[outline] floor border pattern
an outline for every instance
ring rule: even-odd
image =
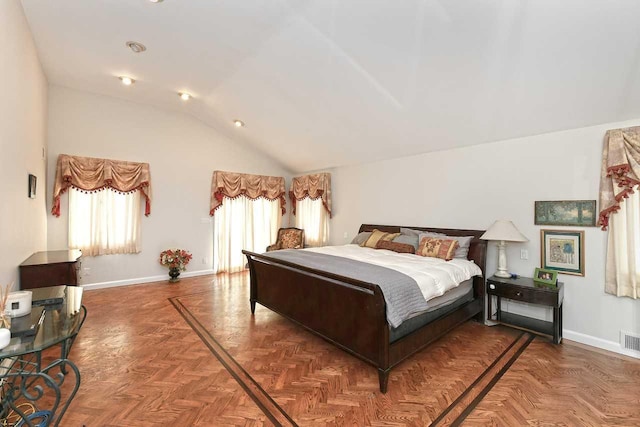
[[[288,426],[297,427],[297,425],[290,417],[271,397],[218,342],[189,309],[184,306],[180,300],[181,297],[173,297],[168,299],[189,325],[213,354],[269,419],[275,426]],[[190,296],[185,294],[183,297]]]
[[[529,333],[522,332],[460,396],[448,407],[431,423],[430,427],[451,426],[459,426],[507,371],[519,357],[533,340],[535,336]]]
[[[195,295],[210,292],[206,291],[193,294],[188,294],[169,298],[169,301],[229,373],[263,412],[271,422],[278,426],[287,426],[298,427],[295,422],[224,348],[201,323],[198,319],[179,299]],[[515,362],[535,338],[533,334],[526,332],[522,332],[514,340],[457,399],[450,404],[430,425],[430,427],[459,426]]]

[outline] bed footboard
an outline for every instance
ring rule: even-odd
[[[389,367],[389,329],[386,317],[386,304],[381,290],[377,285],[292,264],[285,261],[272,259],[267,256],[247,251],[242,252],[247,256],[250,273],[250,301],[252,313],[257,302],[293,321],[326,340],[377,367],[379,371],[381,391],[386,391]]]

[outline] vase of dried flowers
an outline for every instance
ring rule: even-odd
[[[13,283],[4,286],[0,286],[0,329],[3,328],[10,329],[11,325],[11,319],[10,315],[6,311],[6,306],[8,297],[13,286]]]
[[[192,258],[192,256],[188,251],[181,249],[169,249],[161,252],[159,261],[161,265],[169,268],[170,284],[179,281],[180,272],[186,270],[186,266]]]

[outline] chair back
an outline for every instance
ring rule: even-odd
[[[304,230],[294,227],[288,227],[286,228],[280,228],[278,231],[278,235],[276,243],[267,247],[267,251],[277,250],[282,249],[300,249],[304,248]]]

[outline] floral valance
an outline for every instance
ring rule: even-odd
[[[305,198],[310,198],[314,200],[320,198],[322,199],[322,203],[331,218],[332,213],[331,200],[331,177],[330,173],[320,173],[318,174],[313,174],[293,178],[289,194],[292,204],[293,213],[295,216],[296,210],[296,200],[301,200]]]
[[[610,130],[606,132],[603,154],[600,188],[600,211],[598,223],[605,231],[609,223],[609,216],[619,210],[621,201],[634,191],[634,187],[640,187],[640,127]]]
[[[213,216],[215,212],[222,204],[224,197],[233,198],[243,195],[251,199],[255,199],[262,197],[271,200],[280,200],[282,215],[286,214],[285,183],[284,177],[280,177],[256,175],[219,171],[214,171],[212,181],[211,198],[210,215]]]
[[[90,192],[98,191],[104,188],[110,188],[123,193],[139,191],[146,197],[145,215],[149,216],[151,208],[151,185],[149,164],[115,160],[74,156],[60,154],[58,158],[54,184],[52,214],[60,217],[60,196],[71,187]]]

